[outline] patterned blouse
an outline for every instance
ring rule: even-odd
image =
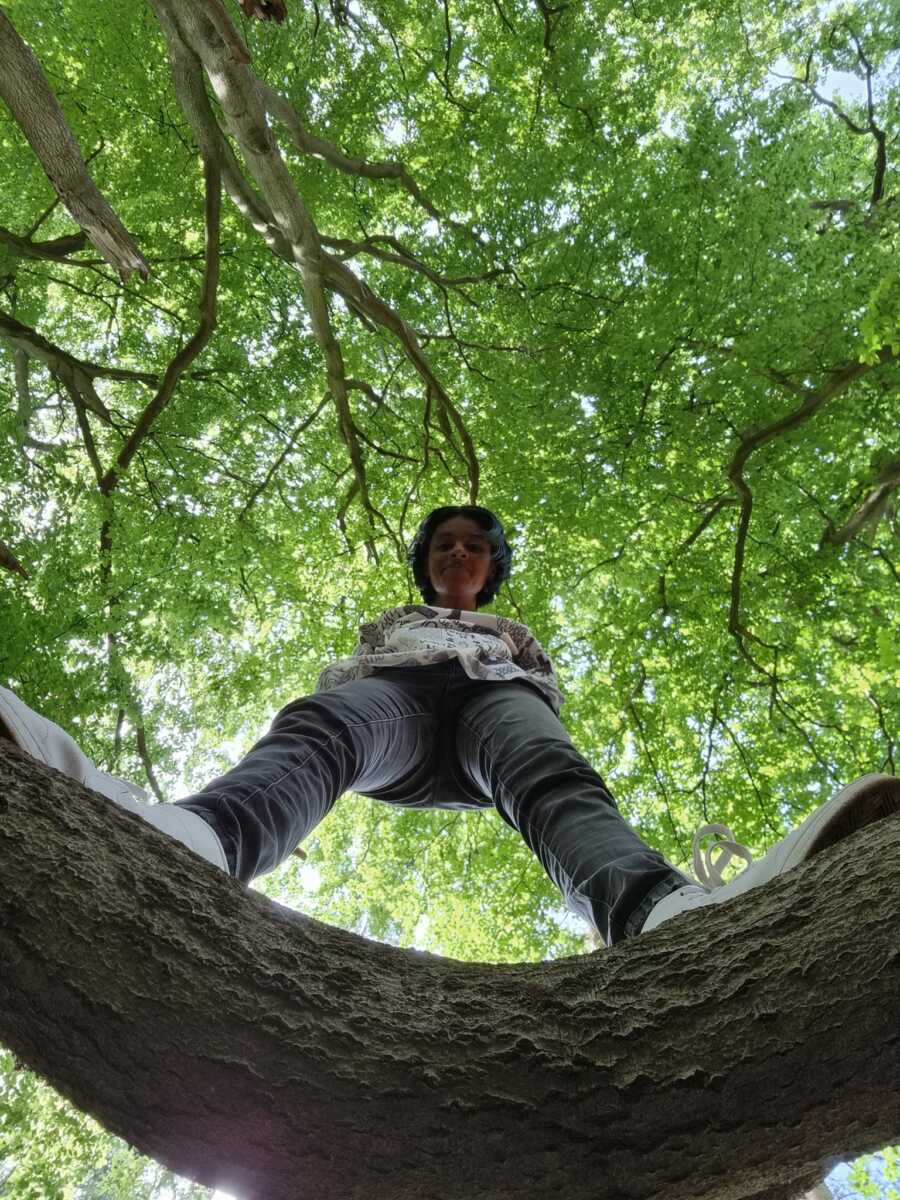
[[[550,658],[526,626],[504,617],[484,613],[433,607],[421,604],[396,607],[385,611],[377,620],[359,626],[359,642],[352,656],[332,663],[323,670],[316,684],[316,692],[328,690],[350,680],[365,677],[384,667],[425,665],[456,658],[469,678],[500,681],[522,678],[534,685],[544,694],[558,715],[563,699]]]

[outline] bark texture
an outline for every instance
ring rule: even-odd
[[[880,1148],[900,1136],[900,818],[885,818],[768,885],[730,903],[694,912],[621,947],[556,962],[505,965],[463,963],[373,943],[268,902],[101,798],[0,741],[0,1036],[20,1058],[110,1129],[179,1172],[251,1200],[467,1200],[548,1199],[789,1200],[818,1183],[829,1160]]]
[[[106,260],[116,267],[124,279],[137,270],[145,279],[149,274],[149,268],[132,238],[92,180],[75,138],[34,54],[15,30],[4,11],[0,7],[0,93],[35,153],[62,202]]]

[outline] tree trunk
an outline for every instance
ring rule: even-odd
[[[499,1200],[652,1198],[671,1200],[790,1199],[822,1180],[826,1160],[879,1149],[900,1135],[900,818],[886,818],[748,896],[685,916],[630,944],[562,961],[505,965],[463,963],[374,943],[280,907],[225,876],[112,804],[0,741],[0,1036],[23,1061],[114,1132],[183,1175],[259,1200]]]

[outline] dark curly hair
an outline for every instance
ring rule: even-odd
[[[491,559],[496,568],[476,598],[476,606],[481,607],[492,602],[504,582],[510,577],[512,552],[506,538],[503,526],[494,513],[480,506],[444,506],[431,511],[420,525],[407,553],[407,563],[411,567],[415,582],[426,604],[433,605],[437,597],[428,574],[428,554],[431,539],[438,525],[454,517],[459,516],[471,519],[483,529],[492,548]]]

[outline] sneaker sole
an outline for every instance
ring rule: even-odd
[[[897,777],[878,774],[870,774],[862,777],[842,790],[815,814],[816,818],[800,836],[782,867],[782,871],[788,870],[872,823],[900,812],[900,781]]]

